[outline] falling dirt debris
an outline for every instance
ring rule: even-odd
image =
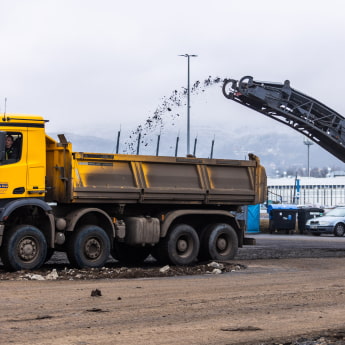
[[[140,134],[140,144],[146,146],[154,139],[147,139],[147,136],[154,131],[158,129],[163,130],[165,125],[170,121],[170,124],[174,125],[174,121],[180,116],[179,112],[173,110],[186,105],[187,93],[187,88],[183,88],[180,90],[174,90],[169,97],[163,97],[162,102],[153,113],[153,115],[149,116],[143,124],[138,125],[138,127],[130,133],[129,138],[125,143],[125,147],[124,151],[127,153],[135,153],[138,139]],[[190,88],[190,94],[194,94],[196,95],[203,92],[208,88],[212,86],[224,82],[223,78],[210,76],[203,81],[196,81]]]

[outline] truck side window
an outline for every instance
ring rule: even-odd
[[[7,132],[6,135],[5,147],[6,155],[6,160],[5,164],[9,164],[14,163],[19,161],[21,157],[22,143],[22,134],[18,132]]]

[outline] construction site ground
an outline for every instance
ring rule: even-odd
[[[241,248],[235,259],[221,265],[204,263],[190,267],[162,267],[152,261],[141,267],[125,267],[111,260],[104,268],[95,270],[77,270],[70,267],[64,255],[56,254],[42,269],[32,272],[5,272],[0,264],[1,311],[0,318],[0,344],[34,344],[38,345],[59,344],[91,345],[98,344],[259,344],[345,344],[345,320],[344,316],[345,302],[345,238],[336,238],[332,236],[276,235],[259,234],[251,236],[256,238],[258,245]]]

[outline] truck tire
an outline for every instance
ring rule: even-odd
[[[67,256],[70,262],[74,267],[81,268],[89,267],[92,268],[96,268],[104,266],[110,255],[110,241],[108,236],[102,228],[94,225],[87,225],[75,230],[71,237],[67,249]]]
[[[163,263],[170,263],[176,265],[189,265],[196,261],[199,250],[199,239],[197,234],[193,227],[186,224],[178,224],[171,229],[168,234],[157,247],[154,256],[157,260]]]
[[[225,223],[220,223],[209,226],[205,229],[205,233],[201,237],[201,242],[200,253],[199,258],[221,261],[233,259],[236,255],[238,250],[238,240],[237,235],[234,229],[229,225]]]
[[[143,263],[145,259],[149,256],[151,249],[151,247],[147,247],[147,246],[144,247],[130,246],[127,244],[114,241],[114,247],[111,254],[112,254],[113,258],[117,260],[126,264],[139,264]]]
[[[41,267],[45,261],[47,253],[47,243],[44,235],[39,229],[31,225],[19,225],[14,228],[5,236],[3,246],[1,253],[1,256],[5,269],[10,271],[23,270],[32,270]]]

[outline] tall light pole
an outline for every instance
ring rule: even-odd
[[[197,57],[197,55],[191,54],[184,54],[178,56],[187,57],[188,68],[187,73],[187,155],[191,154],[190,153],[190,57]]]
[[[309,178],[310,176],[310,167],[308,166],[310,166],[309,162],[310,164],[310,146],[313,145],[313,142],[310,140],[306,138],[304,138],[304,141],[303,141],[306,146],[307,144],[307,174]]]

